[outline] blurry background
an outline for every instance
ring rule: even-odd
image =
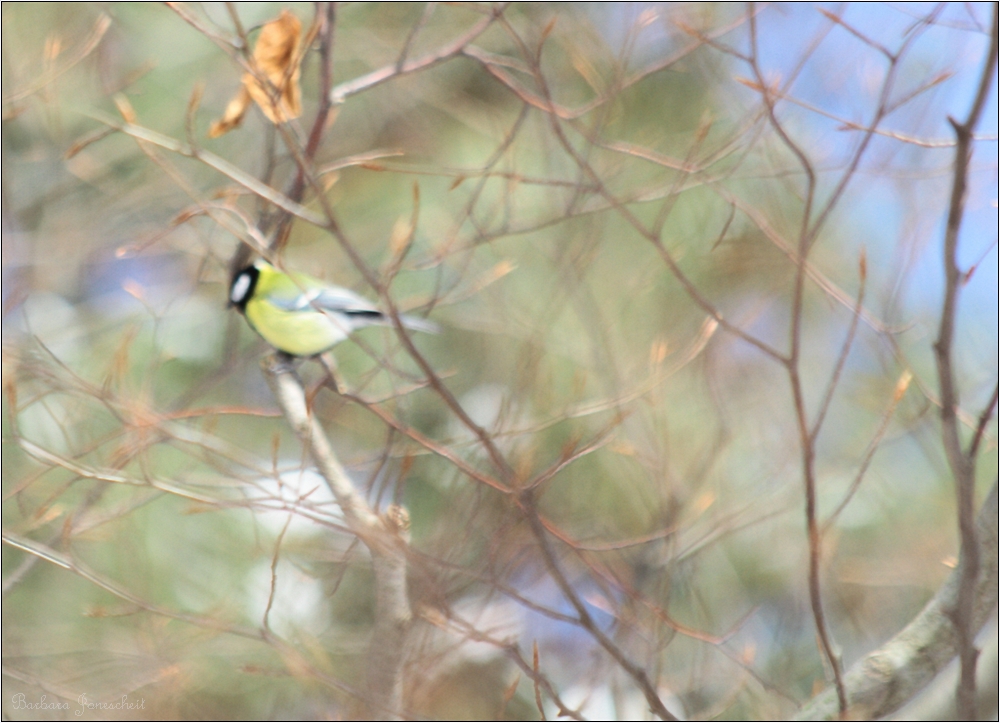
[[[414,340],[467,413],[490,434],[524,484],[533,483],[563,570],[599,629],[644,670],[671,711],[690,718],[784,718],[829,683],[809,606],[801,444],[787,370],[761,347],[787,354],[791,319],[801,313],[804,404],[815,421],[849,335],[852,341],[815,446],[820,522],[844,505],[823,536],[822,592],[830,633],[846,666],[899,631],[938,588],[957,559],[954,490],[941,442],[933,350],[943,293],[941,253],[955,145],[947,118],[968,114],[988,44],[990,5],[757,6],[753,37],[745,7],[733,4],[512,5],[456,58],[347,96],[323,138],[316,164],[343,232],[368,265],[384,273],[417,208],[415,238],[388,289],[401,308],[427,310],[445,331]],[[215,218],[255,223],[264,206],[217,169],[112,130],[131,106],[135,124],[201,147],[282,190],[296,166],[275,127],[254,107],[238,130],[207,138],[243,75],[228,41],[290,9],[309,26],[312,4],[91,4],[3,3],[3,528],[16,542],[3,548],[3,713],[9,719],[71,719],[82,694],[91,702],[144,701],[141,710],[86,711],[82,718],[333,718],[347,716],[374,615],[370,565],[274,403],[257,363],[268,348],[226,304],[229,261],[238,239]],[[649,716],[634,682],[579,624],[512,500],[392,430],[368,410],[321,390],[312,402],[345,465],[375,507],[399,501],[412,515],[411,598],[418,620],[405,686],[410,714],[433,718],[538,718],[536,693],[551,718],[558,705],[526,675],[533,661],[565,705],[592,719]],[[997,101],[995,80],[975,145],[959,260],[971,272],[961,292],[955,354],[963,420],[973,427],[997,382]],[[334,85],[448,47],[484,17],[489,5],[343,4],[336,9]],[[392,330],[370,329],[335,350],[346,384],[474,467],[493,475],[481,446],[420,377]],[[283,255],[285,265],[377,297],[339,245],[322,229],[297,221]],[[807,211],[810,228],[829,206],[810,253],[811,277],[796,310],[791,259]],[[305,138],[320,94],[316,51],[302,63],[303,116],[289,127]],[[775,93],[778,126],[797,144],[818,182],[808,212],[804,166],[768,121],[761,80]],[[995,412],[980,449],[979,500],[998,474]],[[667,260],[707,303],[757,344],[715,325]],[[878,130],[855,158],[881,102]],[[322,375],[309,361],[300,372],[314,386]],[[850,332],[863,275],[863,315]],[[44,697],[69,709],[29,708]],[[892,65],[876,44],[900,55]]]

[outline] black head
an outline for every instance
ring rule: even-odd
[[[246,305],[252,296],[258,280],[260,273],[259,269],[255,265],[250,265],[239,271],[233,278],[230,289],[228,306],[236,306],[241,312],[245,312]]]

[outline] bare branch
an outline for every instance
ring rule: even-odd
[[[407,648],[406,643],[412,618],[406,586],[406,552],[408,541],[409,518],[404,509],[394,506],[381,516],[377,515],[355,489],[332,449],[321,427],[307,408],[305,393],[288,360],[276,356],[265,360],[265,372],[273,393],[289,423],[308,450],[341,509],[348,527],[358,536],[371,552],[376,578],[376,621],[371,643],[371,659],[364,703],[369,715],[377,717],[393,717],[402,715],[402,670]]]
[[[506,7],[506,3],[501,3],[490,8],[488,13],[465,33],[450,44],[417,59],[401,64],[397,62],[362,76],[335,86],[330,93],[331,103],[341,104],[349,97],[393,79],[432,67],[464,53],[466,47],[489,28]],[[405,59],[405,49],[401,59]]]
[[[991,87],[998,55],[998,7],[993,5],[991,39],[974,101],[966,119],[962,124],[950,119],[957,139],[953,182],[943,247],[945,286],[938,337],[934,345],[940,387],[942,432],[943,444],[956,488],[958,523],[960,533],[963,579],[953,613],[958,636],[961,671],[957,705],[959,717],[972,720],[975,715],[976,660],[978,653],[974,647],[975,626],[974,622],[975,586],[980,564],[980,548],[976,541],[977,531],[974,522],[975,487],[975,460],[963,452],[959,436],[956,409],[959,404],[959,394],[952,365],[953,343],[959,292],[964,275],[958,268],[957,258],[959,234],[964,215],[967,181],[973,131],[977,125]]]
[[[82,43],[80,47],[58,68],[48,71],[22,88],[17,88],[3,98],[3,104],[14,104],[44,89],[68,71],[88,57],[98,46],[112,24],[112,18],[106,14],[102,13],[94,24],[90,34]]]

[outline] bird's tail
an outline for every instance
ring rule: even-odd
[[[400,315],[400,320],[403,326],[411,330],[435,334],[441,333],[442,329],[437,323],[424,318],[407,315]]]

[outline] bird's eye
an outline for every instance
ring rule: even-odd
[[[250,287],[251,281],[249,274],[241,273],[235,280],[232,285],[230,298],[232,303],[237,304],[243,301]]]

